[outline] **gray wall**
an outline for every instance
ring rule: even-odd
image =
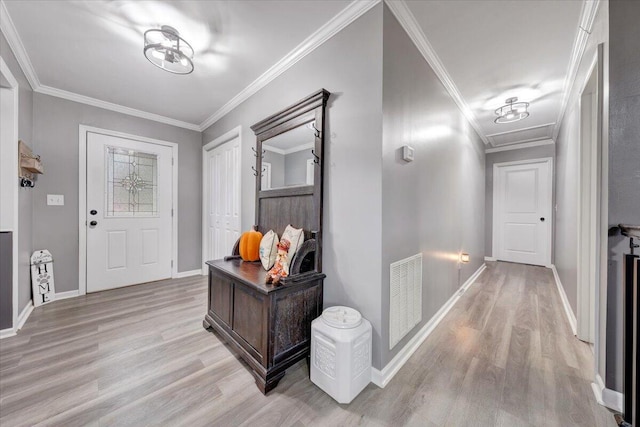
[[[381,266],[382,288],[382,366],[389,362],[398,352],[484,262],[484,246],[485,160],[484,145],[389,9],[385,5],[384,26],[382,192],[382,262]],[[423,253],[422,322],[390,351],[389,346],[389,299],[390,263],[418,253]],[[415,161],[407,163],[401,159],[401,147],[408,144],[415,149]],[[460,276],[457,269],[458,252],[469,252],[472,262],[463,266]],[[449,136],[429,137],[431,126],[441,130],[444,124],[450,128]]]
[[[285,157],[285,183],[287,186],[292,185],[305,185],[307,176],[307,159],[314,159],[310,149],[305,149],[305,150],[287,154]]]
[[[324,306],[347,305],[357,308],[372,323],[374,330],[373,365],[381,368],[380,339],[382,330],[380,314],[381,206],[382,89],[382,5],[377,5],[206,130],[202,140],[204,144],[242,124],[242,228],[246,230],[254,223],[254,179],[251,168],[256,162],[250,147],[255,147],[255,137],[249,126],[282,109],[321,88],[331,92],[326,115],[323,245],[323,271],[327,276],[324,287]]]
[[[267,150],[266,149],[263,157],[263,161],[271,164],[271,188],[278,188],[284,186],[285,178],[285,166],[284,155]]]
[[[30,264],[30,256],[33,251],[31,231],[33,210],[32,189],[19,188],[19,197],[18,254],[18,297],[19,303],[18,308],[19,314],[31,299]],[[38,146],[32,138],[33,118],[33,92],[28,82],[6,40],[4,34],[0,33],[0,54],[19,84],[19,138],[24,141],[37,153]]]
[[[640,27],[637,22],[640,15],[640,2],[633,2],[614,0],[609,3],[609,124],[608,225],[613,226],[621,223],[640,225],[640,51]],[[622,306],[623,302],[622,283],[623,253],[629,253],[629,240],[620,235],[609,238],[608,268],[607,365],[606,383],[609,388],[623,390],[623,361],[622,356],[623,329]]]
[[[552,157],[554,160],[554,167],[552,183],[554,190],[552,193],[552,206],[555,206],[555,146],[552,144],[539,146],[503,151],[486,154],[485,187],[485,192],[486,196],[485,203],[485,252],[486,256],[493,256],[492,240],[493,224],[493,167],[495,163],[499,163]],[[554,258],[552,249],[552,263]]]
[[[579,99],[589,74],[591,63],[597,52],[598,43],[608,42],[609,36],[608,2],[601,2],[585,49],[583,59],[579,66],[556,143],[556,201],[554,247],[555,258],[554,262],[568,299],[575,314],[577,303],[577,248],[578,240],[577,231],[579,163],[579,132],[580,122]],[[606,337],[605,322],[600,320],[596,336],[596,351],[597,371],[605,379],[605,345]],[[604,306],[598,308],[598,317],[606,314]]]
[[[57,292],[78,290],[79,186],[78,182],[79,166],[79,128],[80,124],[178,143],[178,215],[178,271],[201,269],[201,198],[202,186],[201,133],[155,122],[42,94],[34,93],[34,124],[33,139],[44,164],[45,174],[41,176],[33,192],[33,248],[38,249],[48,249],[54,257],[54,270]],[[65,198],[65,206],[46,206],[46,194],[62,194]]]

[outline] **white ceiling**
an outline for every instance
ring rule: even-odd
[[[156,1],[116,1],[100,0],[78,1],[7,1],[5,5],[41,84],[195,124],[201,123],[349,4],[350,0],[314,1]],[[152,65],[143,55],[143,31],[162,25],[172,25],[195,48],[194,71],[191,75],[173,75]]]
[[[582,1],[498,0],[472,0],[432,1],[406,1],[408,7],[433,49],[475,117],[481,131],[485,136],[556,123],[562,103],[565,78],[568,70],[582,6]],[[495,109],[503,105],[506,99],[513,96],[530,103],[530,116],[524,120],[507,124],[495,124]],[[512,138],[505,134],[495,140],[514,142],[524,137],[530,139],[540,135],[539,139],[550,136],[548,128],[540,128],[536,132],[514,133]]]
[[[211,123],[213,113],[220,113],[262,75],[306,44],[332,22],[344,25],[364,11],[376,2],[353,2],[349,0],[163,1],[159,0],[137,1],[128,0],[48,1],[3,1],[41,86],[84,96],[176,120],[197,129]],[[560,112],[583,1],[497,0],[446,0],[410,1],[388,3],[395,14],[399,6],[419,28],[441,69],[439,75],[451,80],[448,90],[459,93],[459,103],[478,131],[494,146],[550,137]],[[195,49],[195,71],[189,75],[174,75],[154,67],[143,55],[143,31],[163,25],[173,25]],[[531,103],[529,118],[515,123],[498,125],[494,123],[494,111],[511,95]]]

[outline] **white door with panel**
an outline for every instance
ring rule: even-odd
[[[87,291],[92,292],[169,278],[172,270],[172,147],[90,132],[87,135]]]
[[[205,258],[209,260],[219,259],[231,254],[234,245],[241,233],[240,204],[240,138],[239,136],[217,147],[205,152],[205,157],[207,174],[206,178],[206,210],[207,224],[206,235],[207,243],[206,247],[208,251]]]
[[[552,210],[552,168],[551,159],[543,159],[527,162],[518,162],[499,164],[494,164],[494,256],[499,260],[512,262],[546,266],[550,265]]]

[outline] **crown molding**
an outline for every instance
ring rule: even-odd
[[[44,85],[39,80],[33,66],[15,27],[6,7],[4,0],[0,0],[0,29],[6,38],[8,43],[31,87],[34,92],[40,93],[81,103],[113,111],[124,114],[154,121],[174,126],[197,131],[201,130],[197,124],[190,123],[113,103]]]
[[[0,0],[0,29],[4,35],[24,74],[33,90],[37,89],[41,85],[29,57],[28,56],[7,9],[4,0]]]
[[[560,109],[552,137],[555,141],[557,139],[568,104],[577,76],[578,70],[584,54],[589,35],[591,33],[597,12],[600,4],[600,0],[584,0],[581,10],[581,14],[567,70],[563,87],[563,97]]]
[[[552,145],[556,143],[551,139],[544,139],[540,140],[531,142],[526,142],[513,144],[491,148],[486,149],[485,152],[487,154],[499,152],[506,151],[521,149],[535,147],[537,146]]]
[[[218,110],[200,124],[200,129],[203,131],[223,117],[243,102],[253,95],[310,53],[383,0],[355,0],[323,26],[311,35],[245,88],[225,104]]]
[[[82,95],[76,93],[42,85],[33,91],[40,93],[77,102],[80,103],[124,114],[154,121],[178,127],[196,131],[200,131],[200,127],[196,124],[191,123],[156,114],[110,102]]]
[[[431,67],[459,108],[465,117],[485,144],[489,146],[489,142],[476,119],[471,109],[464,100],[460,92],[422,30],[415,17],[408,7],[404,0],[390,1],[386,0],[385,2],[427,62]]]

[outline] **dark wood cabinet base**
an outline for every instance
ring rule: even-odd
[[[322,290],[324,275],[320,273],[307,275],[304,280],[277,287],[256,283],[250,279],[258,272],[261,279],[262,266],[237,260],[227,261],[209,261],[209,309],[203,321],[203,328],[214,330],[237,351],[240,356],[248,365],[255,378],[257,387],[265,394],[276,387],[288,367],[307,357],[310,353],[310,333],[312,320],[322,313]]]
[[[284,377],[286,372],[284,371],[274,376],[267,380],[263,379],[259,374],[254,371],[251,371],[255,378],[255,383],[259,390],[264,394],[266,394],[276,387],[281,379]]]

